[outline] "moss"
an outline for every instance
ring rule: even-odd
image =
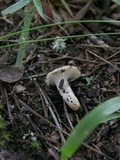
[[[10,139],[10,135],[7,130],[8,123],[7,125],[7,123],[2,116],[2,113],[1,112],[3,108],[4,107],[0,106],[0,147],[6,146],[5,145]]]

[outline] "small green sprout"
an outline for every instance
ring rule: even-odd
[[[0,116],[0,128],[1,130],[5,130],[7,125],[6,121],[5,121],[1,115]]]
[[[27,133],[23,135],[23,139],[31,138],[29,139],[31,139],[30,144],[30,148],[35,150],[39,150],[41,148],[41,144],[39,140],[37,140],[37,138],[34,133],[35,132],[33,132],[29,130],[28,133]]]
[[[87,80],[87,85],[90,86],[94,83],[93,82],[94,77],[92,76],[90,77],[85,77],[86,82]]]
[[[2,139],[6,142],[7,141],[8,142],[10,140],[11,136],[7,131],[5,132],[3,132],[1,136]]]
[[[66,42],[65,44],[66,39],[63,39],[58,36],[57,36],[55,40],[52,44],[52,49],[56,51],[57,52],[62,53],[62,52],[66,47]]]
[[[37,150],[41,148],[41,144],[40,141],[37,140],[35,141],[30,142],[30,147],[33,149]]]
[[[4,108],[1,104],[0,106],[0,110],[2,110]]]
[[[7,130],[8,123],[7,125],[7,123],[2,116],[2,113],[0,112],[0,142],[0,147],[4,147],[6,144],[10,139],[10,135]],[[0,104],[0,111],[1,111],[3,108],[2,104],[1,106]]]

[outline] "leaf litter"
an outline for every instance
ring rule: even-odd
[[[3,113],[4,118],[9,122],[10,126],[8,129],[13,138],[10,141],[6,146],[7,150],[1,150],[2,159],[6,156],[3,152],[8,152],[8,154],[12,152],[11,157],[17,154],[22,156],[22,160],[27,159],[37,160],[41,159],[46,160],[52,159],[56,160],[60,159],[60,148],[73,128],[82,118],[86,114],[100,103],[115,96],[120,95],[120,74],[119,70],[120,66],[120,55],[119,57],[120,48],[119,35],[111,36],[98,36],[80,37],[73,39],[68,38],[66,41],[66,49],[61,53],[55,51],[51,48],[52,42],[47,42],[35,43],[35,50],[31,47],[26,47],[27,51],[24,60],[24,65],[23,69],[17,68],[12,64],[8,64],[9,59],[7,53],[16,56],[15,47],[12,47],[12,52],[6,48],[6,55],[0,56],[0,62],[4,64],[0,68],[0,80],[7,83],[1,83],[0,101],[4,108]],[[114,16],[119,14],[119,6],[108,0],[106,1],[76,1],[71,0],[66,2],[70,7],[73,17],[71,17],[63,5],[59,1],[50,0],[49,3],[46,1],[41,1],[44,6],[44,11],[48,18],[43,20],[35,11],[31,26],[33,27],[45,24],[55,20],[56,21],[88,19],[103,19],[103,16],[110,19],[119,20],[119,16]],[[73,157],[69,158],[72,160],[80,159],[85,160],[91,159],[98,160],[102,159],[115,160],[119,160],[119,148],[120,144],[119,140],[120,126],[119,120],[116,120],[106,123],[101,124],[95,131],[94,133],[90,135],[86,141]],[[55,87],[46,87],[45,80],[46,74],[54,69],[69,64],[81,68],[82,77],[70,84],[79,100],[82,106],[82,108],[77,112],[71,111],[62,100]],[[29,38],[31,40],[50,36],[52,37],[68,35],[74,35],[96,33],[103,33],[107,32],[120,31],[119,27],[113,24],[105,23],[107,24],[95,23],[82,23],[80,24],[64,25],[60,27],[54,27],[35,30],[30,33]],[[31,130],[37,138],[37,140],[41,143],[41,147],[37,150],[31,149],[29,146],[31,142],[30,136],[23,140],[22,137]],[[2,20],[0,34],[7,34],[13,29],[13,25],[7,22]],[[9,15],[16,27],[24,19],[19,15],[14,16]],[[1,4],[2,9],[13,3],[12,1],[2,1]],[[16,92],[15,87],[18,85],[25,86],[26,89],[21,92]],[[18,40],[17,36],[8,38],[10,40],[4,40],[4,44],[11,44],[14,39]],[[86,78],[94,77],[92,81],[87,82]],[[20,12],[24,13],[27,6]],[[49,7],[46,8],[46,2]],[[30,54],[32,49],[34,53]],[[13,109],[10,107],[15,106]]]
[[[17,81],[21,79],[23,77],[24,71],[24,67],[23,66],[21,67],[12,66],[8,65],[10,66],[6,66],[2,68],[0,68],[0,80],[4,82],[12,83]]]

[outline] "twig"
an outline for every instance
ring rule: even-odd
[[[108,18],[104,16],[100,19],[105,20],[109,20],[109,23],[108,21],[105,23],[111,24],[115,26],[120,27],[120,21],[109,18]],[[113,21],[114,21],[114,22],[113,23]]]
[[[92,36],[87,37],[93,42],[98,45],[100,45],[104,47],[109,47],[109,45],[108,45],[102,40],[98,37],[94,35]],[[85,28],[83,31],[84,34],[91,34],[89,30]]]
[[[82,145],[84,146],[92,151],[97,153],[98,154],[102,156],[104,156],[110,159],[110,160],[114,160],[114,159],[105,154],[101,151],[94,148],[85,143]]]
[[[64,109],[67,120],[72,130],[74,128],[72,124],[68,115],[68,114],[65,102],[63,102],[64,104]]]
[[[50,104],[42,90],[38,83],[35,81],[33,81],[40,95],[40,93],[41,93],[47,106],[48,106],[48,108],[53,118],[55,123],[57,126],[57,127],[61,129],[60,125],[56,117],[56,116],[53,111],[51,106],[50,105]],[[65,139],[63,133],[62,134],[61,130],[58,130],[59,133],[61,138],[62,142],[65,142]]]
[[[82,62],[88,62],[98,64],[100,62],[92,61],[88,60],[77,57],[68,56],[64,55],[66,56],[63,56],[56,58],[45,61],[41,62],[37,62],[42,64],[43,63],[48,63],[53,62],[59,60],[66,59],[70,59]]]
[[[19,102],[24,108],[23,110],[29,111],[38,117],[42,120],[54,127],[57,127],[55,125],[46,119],[35,111],[31,108],[24,102],[20,99],[18,100]]]
[[[57,118],[59,122],[59,125],[60,123],[61,124],[61,120],[55,106],[54,105],[51,100],[48,96],[47,94],[46,96],[54,110],[54,114],[55,113]],[[60,125],[60,126],[61,126],[61,125]]]
[[[51,148],[50,149],[49,147],[48,152],[54,159],[55,160],[59,160],[58,155],[57,156]]]
[[[44,73],[40,74],[30,76],[24,77],[23,76],[22,80],[26,79],[30,79],[30,80],[37,77],[45,76],[46,74],[47,73]]]
[[[117,56],[115,55],[120,54],[120,50],[117,51],[113,54],[107,58],[107,60],[112,59],[110,58]]]
[[[49,105],[49,110],[54,120],[54,121],[58,128],[60,128],[60,126],[56,117],[51,107]],[[59,130],[58,130],[61,138],[63,143],[64,141],[65,143],[65,139],[63,133]]]
[[[10,108],[10,105],[9,105],[7,92],[5,86],[3,86],[4,95],[6,100],[6,104],[7,106],[9,118],[11,123],[13,123],[13,120]]]
[[[78,11],[76,15],[72,18],[72,21],[77,20],[78,20],[82,19],[84,15],[85,15],[89,8],[92,3],[93,0],[89,0],[89,1],[82,9]],[[63,27],[64,30],[69,28],[73,25],[71,24],[65,24]],[[60,29],[59,32],[64,31]],[[82,27],[81,23],[80,25],[79,23],[80,27]]]
[[[114,65],[110,62],[103,58],[99,56],[93,52],[89,50],[87,50],[87,52],[93,55],[103,61],[111,66],[120,72],[120,68],[119,68],[115,65]]]
[[[43,117],[31,108],[20,99],[18,100],[20,104],[24,107],[24,110],[29,111],[38,117],[45,122],[51,125],[51,126],[56,128],[65,134],[68,135],[67,133],[60,128],[55,125],[54,124]]]

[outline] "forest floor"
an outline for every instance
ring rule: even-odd
[[[67,138],[72,129],[85,115],[99,104],[113,97],[120,95],[120,46],[119,35],[103,35],[99,36],[90,36],[65,39],[66,47],[61,53],[55,51],[52,47],[53,41],[30,43],[26,45],[25,55],[23,65],[25,69],[17,70],[11,67],[15,64],[19,46],[8,47],[0,50],[0,76],[1,81],[0,88],[0,103],[4,107],[1,113],[2,116],[7,123],[7,131],[10,135],[9,141],[4,143],[2,139],[0,140],[3,144],[0,148],[0,160],[60,160],[60,149]],[[99,125],[92,134],[88,137],[84,143],[70,159],[71,160],[119,160],[120,156],[120,124],[118,118]],[[77,111],[74,111],[67,106],[63,101],[63,100],[55,86],[47,86],[45,82],[46,75],[51,71],[66,65],[73,65],[77,67],[81,70],[81,76],[76,80],[70,83],[71,87],[81,104],[81,108]],[[75,35],[97,33],[120,32],[120,23],[83,23],[79,24],[63,25],[60,27],[51,27],[43,29],[37,29],[30,32],[29,36],[29,40],[34,40],[42,38],[60,36]],[[69,0],[71,1],[67,1],[71,8],[73,15],[73,20],[101,20],[105,19],[120,20],[120,6],[108,0],[104,1],[96,0],[89,4],[88,8],[85,8],[89,0],[81,1]],[[3,36],[11,32],[21,30],[22,28],[23,20],[27,6],[14,14],[6,16],[0,15],[0,36]],[[55,14],[57,15],[58,21],[66,21],[71,18],[67,11],[58,3],[54,1],[51,1],[53,5]],[[30,26],[34,27],[49,23],[50,23],[49,19],[47,22],[43,20],[42,21],[36,12]],[[16,35],[0,42],[1,46],[12,44],[18,42],[19,35]],[[0,0],[0,9],[1,11],[14,3],[12,0],[6,1]],[[44,6],[45,11],[50,18],[52,18],[50,8],[46,11]],[[58,130],[56,123],[60,124],[61,130]],[[46,1],[42,3],[48,3]]]

